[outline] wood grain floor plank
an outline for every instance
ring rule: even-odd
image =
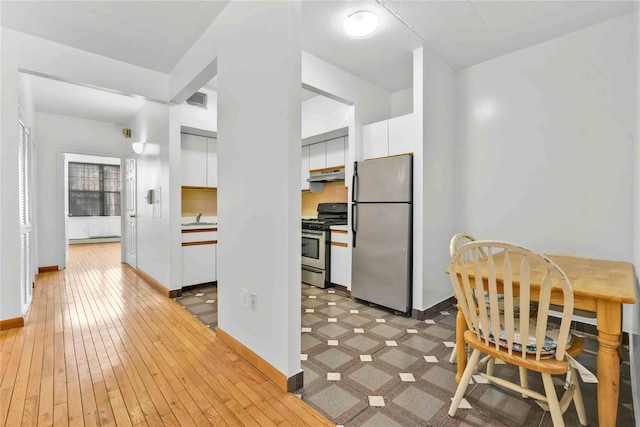
[[[70,422],[69,418],[67,401],[54,405],[53,414],[53,426],[58,427],[68,426]]]
[[[2,384],[5,373],[9,371],[7,368],[13,348],[14,343],[20,346],[22,342],[17,342],[16,337],[17,337],[19,328],[13,328],[6,330],[0,331],[0,384]]]
[[[72,245],[70,262],[65,270],[38,274],[31,307],[25,315],[25,327],[0,332],[0,426],[38,425],[73,426],[128,425],[135,426],[328,426],[332,424],[295,396],[281,391],[244,360],[217,339],[214,332],[195,319],[177,303],[162,295],[128,266],[121,263],[120,244]]]
[[[37,422],[38,425],[53,425],[53,376],[47,375],[41,379],[40,391],[37,415],[38,413]]]

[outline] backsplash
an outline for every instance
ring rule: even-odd
[[[217,216],[217,188],[196,188],[182,187],[182,200],[181,217],[187,217],[196,216],[200,213],[204,216]]]
[[[307,192],[302,193],[302,217],[317,217],[317,207],[319,203],[326,202],[348,202],[348,188],[344,186],[344,182],[338,181],[334,182],[324,183],[323,191],[315,193]]]
[[[217,188],[198,188],[182,187],[182,200],[181,217],[195,217],[200,213],[205,217],[217,217]],[[313,217],[317,216],[317,207],[319,203],[326,202],[347,202],[348,198],[348,188],[345,187],[343,182],[330,182],[324,184],[323,192],[314,193],[308,192],[302,193],[302,216],[309,217]]]

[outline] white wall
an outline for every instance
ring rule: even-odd
[[[38,143],[36,163],[38,172],[38,189],[36,196],[38,203],[38,248],[39,266],[58,266],[63,255],[61,241],[64,237],[63,223],[64,219],[64,204],[62,200],[64,193],[62,153],[70,153],[117,157],[121,157],[129,141],[122,136],[120,125],[46,113],[36,113],[37,126],[35,132]]]
[[[396,117],[412,113],[414,110],[414,104],[413,100],[414,92],[414,87],[410,87],[405,89],[391,93],[391,117]]]
[[[459,180],[455,221],[460,231],[468,231],[477,237],[514,241],[541,251],[564,248],[590,252],[607,259],[633,261],[634,237],[632,182],[634,178],[634,144],[636,144],[638,80],[636,34],[637,16],[628,15],[459,71],[459,140],[457,169],[455,173]],[[629,331],[631,318],[628,305],[625,309],[625,329]]]
[[[308,137],[317,135],[349,126],[351,114],[351,106],[320,95],[312,98],[302,103],[302,108],[301,112],[302,120],[302,126],[301,130],[303,139]]]
[[[136,181],[137,191],[136,199],[137,207],[136,217],[137,247],[137,268],[141,270],[169,289],[176,289],[171,280],[171,245],[173,238],[170,232],[171,228],[170,205],[178,202],[171,197],[170,186],[170,154],[169,138],[170,121],[169,106],[152,102],[147,102],[127,125],[132,131],[131,140],[146,141],[144,153],[136,157],[137,175]],[[154,213],[154,206],[146,203],[146,192],[151,189],[159,190],[160,204],[159,211]],[[131,146],[127,143],[127,154],[131,154]]]
[[[207,108],[205,108],[188,104],[186,102],[174,107],[179,113],[181,125],[199,129],[207,130],[215,132],[217,131],[217,92],[204,89],[198,89],[198,92],[202,92],[208,95],[207,104]]]
[[[68,219],[67,227],[68,239],[83,239],[107,237],[121,237],[121,216],[96,216],[94,217],[73,217]]]

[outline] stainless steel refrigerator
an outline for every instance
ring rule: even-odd
[[[352,246],[352,274],[351,293],[353,297],[409,314],[412,308],[412,227],[413,155],[403,155],[355,162],[352,183],[352,204],[351,208],[353,241]]]

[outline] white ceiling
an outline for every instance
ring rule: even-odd
[[[95,120],[112,123],[125,124],[145,103],[144,99],[131,97],[106,91],[55,80],[33,75],[28,75],[37,111],[72,116],[89,120]]]
[[[455,1],[408,0],[385,0],[369,1],[357,0],[353,1],[303,1],[302,13],[303,25],[303,49],[391,92],[412,86],[412,49],[423,45],[455,69],[461,69],[595,24],[637,9],[638,1],[496,1],[477,0]],[[375,33],[364,39],[349,39],[342,29],[344,18],[357,10],[371,10],[379,16],[379,26]]]
[[[226,5],[227,1],[50,1],[1,1],[1,22],[3,26],[104,56],[167,74],[171,71],[187,50],[203,33]]]
[[[416,47],[425,46],[454,68],[459,69],[560,36],[634,10],[638,5],[638,1],[496,1],[474,0],[461,1],[401,0],[302,0],[302,37],[303,49],[390,92],[407,88],[412,85],[412,52]],[[225,6],[228,1],[13,1],[1,0],[0,5],[1,22],[3,26],[101,55],[168,74],[188,49],[202,34]],[[37,110],[73,115],[104,121],[122,123],[125,115],[140,107],[138,98],[124,97],[116,101],[117,95],[110,93],[98,102],[91,100],[95,90],[88,88],[76,88],[70,97],[70,83],[56,82],[30,75]],[[344,18],[355,11],[365,9],[378,13],[380,25],[374,34],[364,39],[351,39],[345,35],[342,26]],[[109,106],[101,117],[97,105]],[[118,117],[117,108],[124,114]]]

